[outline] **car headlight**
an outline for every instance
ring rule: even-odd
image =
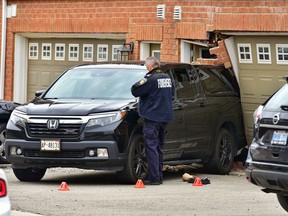
[[[25,126],[26,118],[26,114],[17,110],[13,110],[13,112],[11,113],[9,121],[10,121],[15,125],[21,126],[23,127]]]
[[[121,120],[122,119],[123,119],[126,114],[126,112],[120,112],[121,111],[117,112],[106,113],[98,114],[92,114],[93,118],[90,119],[86,126],[86,127],[97,126],[105,126]]]

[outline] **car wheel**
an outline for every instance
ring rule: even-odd
[[[277,194],[277,197],[278,201],[283,209],[288,212],[288,196],[286,195],[281,194]]]
[[[231,171],[233,164],[235,153],[234,149],[235,147],[235,143],[234,139],[232,135],[227,129],[223,128],[219,131],[216,141],[213,155],[209,161],[209,171],[210,169],[213,173],[222,174],[227,174]]]
[[[9,163],[6,159],[5,152],[5,148],[4,144],[5,140],[5,135],[6,123],[0,123],[0,162],[1,164],[5,164]]]
[[[118,173],[119,178],[122,182],[127,183],[134,183],[139,179],[143,179],[147,176],[148,170],[148,166],[146,158],[145,150],[144,141],[143,135],[139,134],[136,134],[132,139],[132,141],[130,147],[128,151],[128,155],[126,164],[123,170],[119,172]]]
[[[14,175],[21,181],[40,181],[43,177],[45,175],[46,169],[29,168],[25,169],[17,169],[13,168]]]

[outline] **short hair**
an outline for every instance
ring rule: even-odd
[[[145,65],[148,66],[152,66],[153,68],[161,66],[160,65],[160,63],[158,59],[152,56],[150,57],[148,57],[145,62]]]

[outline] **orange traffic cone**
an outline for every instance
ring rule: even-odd
[[[64,191],[69,191],[70,190],[66,182],[62,182],[59,189],[57,190]]]
[[[142,180],[140,179],[139,178],[134,187],[135,188],[145,188],[145,186]]]
[[[194,186],[203,186],[203,184],[200,178],[198,177],[196,177],[193,184],[191,185]]]

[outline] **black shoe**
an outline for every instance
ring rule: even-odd
[[[205,177],[201,179],[202,184],[210,184],[210,180],[206,177]]]
[[[155,181],[147,180],[143,180],[144,185],[159,185],[162,183],[159,181]]]

